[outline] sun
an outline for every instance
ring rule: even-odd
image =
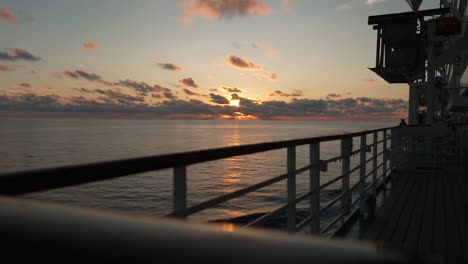
[[[239,107],[240,100],[231,100],[230,103],[230,105],[235,107]]]

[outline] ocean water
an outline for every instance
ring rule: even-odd
[[[218,121],[196,120],[150,120],[102,119],[0,118],[0,173],[102,161],[203,149],[300,138],[341,133],[394,125],[389,123],[310,121],[305,122],[291,121]],[[162,216],[171,212],[172,200],[172,170],[164,170],[66,188],[25,195],[25,198],[43,200],[102,209],[122,211],[129,213]],[[188,166],[188,206],[192,205],[236,190],[281,174],[286,173],[286,150],[277,150],[258,154],[234,157],[222,160]],[[203,221],[232,218],[249,214],[266,212],[286,202],[286,180],[189,217],[196,221]],[[321,143],[321,158],[325,159],[339,155],[339,141]],[[341,163],[331,163],[328,172],[321,174],[321,183],[340,175]],[[308,145],[297,148],[297,169],[308,164]],[[308,191],[308,171],[297,176],[297,196]],[[327,188],[331,193],[341,187],[339,182]],[[352,183],[357,181],[358,176],[355,172],[350,179]],[[356,158],[352,158],[351,168],[357,165]],[[307,208],[307,202],[297,207]],[[355,148],[360,147],[355,139]]]

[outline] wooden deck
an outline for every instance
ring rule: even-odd
[[[376,240],[388,246],[406,249],[424,257],[440,257],[450,262],[468,262],[468,166],[463,167],[465,168],[401,174],[395,179],[390,196],[385,200],[381,210],[377,213],[376,217],[363,239]]]

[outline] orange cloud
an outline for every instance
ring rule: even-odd
[[[92,42],[85,42],[82,44],[81,51],[89,52],[92,51],[96,51],[99,47],[100,46],[96,43]]]
[[[14,71],[16,68],[16,66],[12,64],[0,64],[0,72]]]
[[[183,68],[173,63],[165,63],[157,62],[157,65],[161,68],[166,70],[177,71],[182,71],[183,69]]]
[[[260,69],[261,67],[246,59],[238,56],[232,55],[226,59],[226,61],[227,63],[234,67],[238,69],[245,70],[253,70]]]
[[[258,77],[262,79],[273,81],[277,81],[279,78],[279,76],[277,74],[268,72],[267,71],[263,71],[263,72],[257,74],[257,78]]]
[[[16,15],[11,12],[11,11],[0,7],[0,20],[2,20],[6,22],[11,24],[15,24],[17,22],[17,18]]]
[[[237,16],[264,15],[271,13],[271,8],[261,0],[190,0],[188,1],[181,1],[178,5],[183,12],[183,14],[180,21],[185,24],[190,24],[197,17],[203,18],[209,20],[218,20]]]
[[[192,79],[194,78],[184,78],[180,80],[179,79],[179,83],[187,87],[196,88],[198,88],[198,84],[196,84],[196,82]]]
[[[269,96],[273,96],[290,97],[300,97],[304,95],[303,91],[298,89],[294,89],[291,93],[285,93],[279,90],[277,90],[269,95]]]

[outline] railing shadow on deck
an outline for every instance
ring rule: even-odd
[[[0,194],[12,196],[110,179],[134,174],[171,168],[173,169],[173,209],[167,216],[182,219],[193,214],[285,180],[287,187],[287,203],[286,203],[246,224],[243,228],[258,226],[277,214],[286,214],[287,223],[286,228],[290,233],[305,229],[312,234],[324,234],[345,224],[349,218],[357,213],[366,214],[369,201],[375,200],[377,187],[386,182],[390,172],[395,165],[392,159],[401,144],[397,136],[399,127],[387,127],[343,134],[238,146],[220,148],[189,152],[80,165],[5,174],[0,175]],[[287,173],[269,179],[215,198],[187,207],[187,166],[231,157],[258,153],[281,149],[287,149]],[[341,142],[340,155],[324,160],[320,158],[320,143],[337,140]],[[326,171],[329,163],[341,160],[341,175],[322,183],[320,181],[320,171]],[[341,181],[341,193],[324,205],[320,204],[321,191],[330,186]],[[310,186],[307,193],[296,195],[296,175],[309,171]],[[296,147],[309,145],[309,165],[300,168],[296,168]],[[340,202],[340,214],[321,226],[320,219],[324,212]],[[308,216],[297,224],[296,220],[296,205],[308,199],[309,203]],[[359,165],[350,169],[350,160],[353,155],[359,155]],[[358,172],[359,178],[351,187],[350,179],[353,172]],[[353,148],[353,141],[360,140],[359,148]],[[373,139],[371,144],[366,143],[369,135]],[[372,162],[370,171],[367,171],[367,165]],[[380,156],[381,163],[377,164]]]

